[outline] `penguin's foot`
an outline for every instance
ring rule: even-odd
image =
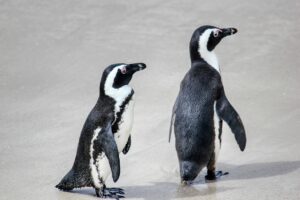
[[[100,190],[95,188],[97,197],[104,198],[110,198],[115,199],[117,200],[121,198],[125,198],[124,194],[125,194],[123,189],[119,188],[108,188],[104,187],[100,193]]]
[[[206,176],[205,177],[206,180],[215,180],[221,177],[222,176],[230,174],[228,172],[224,172],[224,173],[221,171],[212,172],[214,171],[208,171]]]
[[[182,180],[181,182],[181,186],[188,186],[192,184],[192,181]]]

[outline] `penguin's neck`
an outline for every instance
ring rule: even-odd
[[[200,61],[204,62],[203,61],[207,63],[220,73],[220,70],[218,60],[216,54],[213,52],[208,52],[210,51],[204,52],[206,51],[201,51],[200,53],[200,51],[196,53],[198,55],[196,56],[191,56],[191,61],[192,63]]]
[[[104,92],[105,90],[105,95],[109,96],[110,97],[115,100],[115,106],[114,104],[115,109],[114,110],[115,114],[119,112],[121,106],[128,96],[132,93],[133,89],[128,85],[125,85],[119,88],[115,88],[111,86],[105,85],[106,86]]]
[[[200,58],[201,59],[208,63],[210,65],[216,70],[220,73],[220,70],[218,60],[216,55],[214,51],[209,51],[205,48],[199,48],[198,51]]]

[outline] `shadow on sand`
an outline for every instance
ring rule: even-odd
[[[130,186],[122,187],[125,191],[126,198],[141,198],[146,200],[155,199],[163,199],[167,200],[177,198],[182,198],[199,196],[206,196],[210,195],[212,199],[217,193],[221,193],[225,191],[236,189],[231,187],[223,187],[217,186],[217,182],[220,181],[238,180],[247,179],[264,178],[281,175],[287,174],[292,172],[300,168],[300,161],[285,161],[281,162],[257,163],[242,165],[241,166],[222,163],[218,164],[218,168],[224,171],[228,171],[229,174],[214,182],[205,183],[203,175],[199,175],[191,186],[181,186],[178,180],[178,183],[168,182],[159,182],[151,183],[148,185]],[[72,191],[72,193],[95,196],[94,190],[90,188],[81,189]]]
[[[218,164],[218,168],[221,170],[230,172],[229,173],[229,175],[221,179],[222,181],[231,180],[249,179],[260,178],[264,178],[281,175],[287,174],[292,172],[300,168],[300,161],[283,161],[281,162],[257,163],[248,164],[244,165],[234,165],[222,163]]]

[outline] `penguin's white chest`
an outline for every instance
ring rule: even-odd
[[[133,121],[134,101],[134,97],[133,95],[131,99],[124,108],[123,114],[121,116],[119,123],[118,122],[119,127],[118,131],[114,133],[114,137],[118,148],[119,153],[122,152],[122,151],[127,143],[129,137],[131,133]],[[94,170],[95,168],[97,170],[93,172],[93,166],[92,169],[93,179],[96,186],[100,188],[110,174],[111,172],[109,162],[104,152],[97,156],[96,163],[94,166]]]
[[[122,116],[121,114],[121,119],[119,123],[119,128],[117,132],[113,134],[118,148],[118,151],[121,152],[127,143],[129,137],[131,133],[134,116],[134,98],[132,95],[132,98],[125,107]]]

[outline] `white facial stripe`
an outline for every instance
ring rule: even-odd
[[[110,93],[110,89],[114,87],[113,86],[114,80],[119,69],[122,70],[122,68],[126,66],[125,64],[121,65],[120,65],[114,68],[108,75],[105,82],[105,92],[108,96]]]
[[[200,55],[205,61],[219,72],[220,72],[219,67],[218,60],[215,53],[212,51],[208,51],[207,46],[208,40],[210,36],[211,33],[215,31],[220,31],[220,29],[206,29],[199,38],[199,46],[198,51]]]
[[[132,91],[132,89],[129,85],[125,85],[119,88],[114,88],[113,86],[114,80],[119,69],[123,69],[122,68],[127,65],[119,65],[119,66],[114,68],[109,74],[105,82],[104,88],[105,94],[111,97],[116,101],[115,108],[115,121],[116,119],[116,114],[120,111],[120,107],[125,100]]]
[[[94,142],[96,139],[98,135],[101,130],[101,129],[99,126],[96,130],[95,128],[93,135],[90,146],[90,166],[93,182],[96,188],[101,188],[102,186],[102,184],[99,179],[99,175],[95,164],[94,163],[93,152],[94,154]]]

